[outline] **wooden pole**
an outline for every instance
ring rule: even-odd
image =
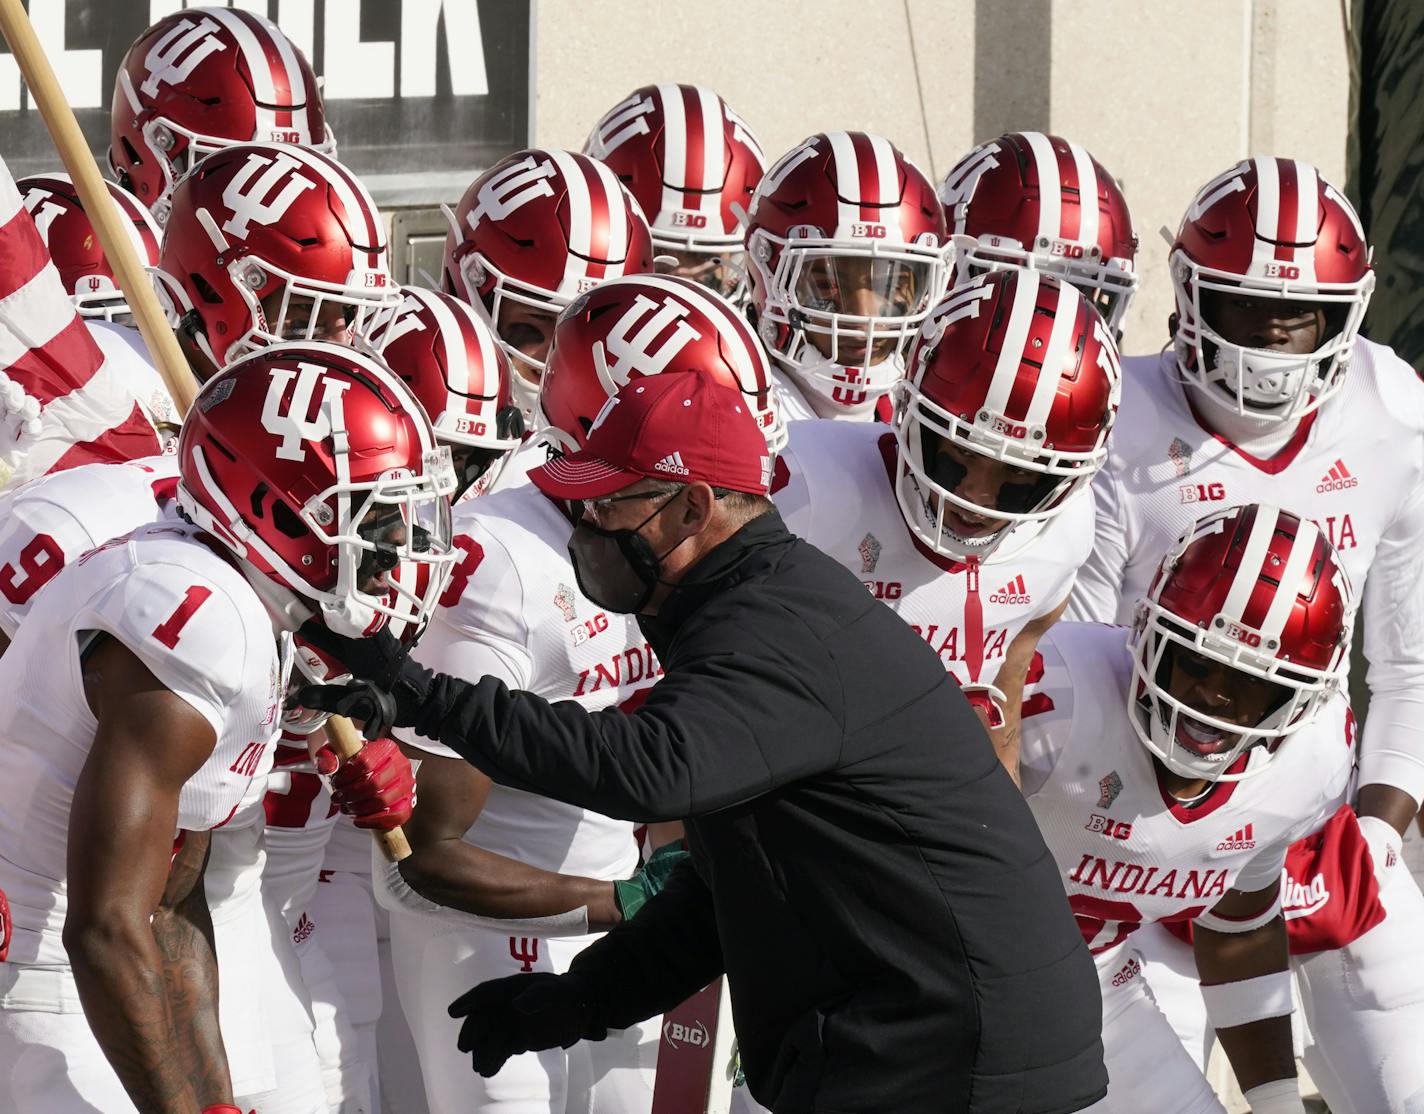
[[[181,416],[189,410],[197,394],[198,384],[184,357],[126,229],[51,66],[21,0],[0,0],[0,27],[77,191],[150,353]],[[352,722],[341,717],[333,717],[327,724],[328,737],[335,751],[344,759],[357,753],[364,744]],[[376,833],[386,856],[398,862],[412,853],[400,827],[387,832]]]

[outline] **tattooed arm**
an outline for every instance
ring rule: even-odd
[[[85,660],[85,691],[99,728],[77,785],[68,829],[68,912],[63,934],[85,1015],[107,1057],[138,1109],[159,1114],[193,1114],[208,1105],[232,1102],[226,1060],[217,1023],[217,981],[211,929],[202,882],[208,847],[207,833],[187,833],[177,857],[173,855],[180,789],[213,751],[215,730],[199,712],[163,687],[123,644],[105,637]]]

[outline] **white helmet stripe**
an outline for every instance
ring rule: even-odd
[[[1047,136],[1039,132],[1028,132],[1023,134],[1033,153],[1038,174],[1040,199],[1038,236],[1052,239],[1061,238],[1061,205],[1057,200],[1061,195],[1061,182],[1056,155]]]
[[[628,223],[628,208],[624,189],[610,167],[600,161],[590,160],[600,184],[608,218],[608,252],[610,257],[617,256],[621,261],[606,268],[604,277],[617,277],[624,273],[630,234]]]
[[[1299,282],[1316,282],[1315,263],[1315,243],[1318,234],[1319,220],[1319,187],[1317,173],[1313,166],[1297,159],[1294,163],[1296,182],[1296,224],[1293,239],[1296,244],[1306,245],[1293,250],[1293,258],[1300,269]]]
[[[702,173],[700,182],[687,184],[706,190],[699,199],[699,210],[719,220],[717,226],[709,219],[709,227],[720,227],[721,199],[720,189],[726,174],[725,158],[724,119],[720,98],[712,90],[702,86],[696,86],[696,95],[700,108],[702,128]]]
[[[687,147],[688,131],[681,89],[675,84],[658,84],[655,94],[663,112],[663,180],[660,210],[664,213],[684,209],[684,197],[679,185],[697,185],[687,181]]]
[[[252,78],[254,99],[261,104],[271,105],[277,103],[278,97],[271,76],[271,61],[244,16],[251,14],[227,8],[210,7],[204,9],[204,13],[219,21],[237,41],[242,52]],[[282,34],[278,32],[270,37],[277,41],[282,41]],[[294,82],[294,88],[300,88],[300,81],[298,77]]]
[[[1084,245],[1094,244],[1098,241],[1100,217],[1098,204],[1099,188],[1096,169],[1092,160],[1085,148],[1074,142],[1068,142],[1077,172],[1080,219],[1077,241]]]
[[[1240,622],[1261,575],[1265,558],[1274,533],[1279,514],[1276,508],[1266,505],[1258,505],[1252,527],[1252,531],[1247,541],[1243,556],[1223,605],[1222,612],[1228,619]]]
[[[1299,523],[1298,531],[1283,570],[1277,578],[1281,586],[1276,592],[1262,624],[1261,633],[1267,639],[1278,639],[1290,615],[1297,598],[1300,585],[1308,570],[1319,532],[1314,524],[1302,519]]]
[[[1036,303],[1040,280],[1037,272],[1019,271],[1014,284],[1014,301],[1009,316],[1002,347],[985,400],[985,408],[991,413],[1004,413],[1016,382]]]
[[[1065,282],[1059,284],[1058,298],[1054,313],[1054,321],[1032,398],[1025,419],[1027,425],[1045,424],[1057,393],[1070,353],[1073,329],[1078,317],[1079,297],[1072,286]]]
[[[1254,160],[1257,174],[1257,207],[1256,234],[1259,239],[1274,241],[1283,238],[1279,235],[1280,187],[1277,160],[1268,156]]]
[[[293,127],[298,128],[306,134],[312,143],[319,144],[325,141],[325,134],[314,134],[310,118],[308,97],[315,94],[315,90],[308,89],[294,48],[287,36],[274,26],[271,37],[278,49],[287,77],[293,103],[301,103],[302,107],[293,113]]]
[[[284,144],[280,149],[302,157],[304,164],[330,185],[344,209],[353,240],[360,246],[372,249],[377,253],[384,251],[386,245],[384,221],[380,217],[374,202],[362,183],[333,160],[329,163],[304,148]],[[366,270],[368,265],[358,258],[353,258],[353,269]],[[364,229],[366,242],[362,244],[358,238]],[[385,267],[385,261],[380,261],[381,266]]]
[[[557,294],[571,298],[579,292],[579,280],[587,277],[587,266],[584,258],[590,254],[592,215],[588,184],[581,168],[570,153],[555,149],[548,152],[557,169],[567,191],[569,210],[569,240],[570,252],[566,255],[564,272],[556,290]]]
[[[892,204],[899,195],[899,181],[893,149],[888,140],[877,134],[867,133],[875,160],[879,195],[879,199],[882,205]],[[907,239],[901,226],[897,227],[898,239],[902,243]],[[890,216],[882,209],[882,218]]]
[[[840,130],[826,133],[833,154],[837,188],[838,205],[837,228],[830,233],[833,237],[847,235],[850,225],[861,221],[859,198],[859,168],[853,141],[848,133]],[[848,202],[843,199],[848,195],[856,196],[856,202]]]
[[[464,344],[450,344],[447,338],[460,336],[459,323],[448,304],[426,291],[421,290],[415,295],[435,321],[438,341],[444,354],[445,378],[450,389],[462,394],[470,394],[470,367]]]

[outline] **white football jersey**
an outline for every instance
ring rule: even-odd
[[[772,495],[788,527],[860,576],[869,591],[898,613],[939,655],[960,683],[992,683],[1015,636],[1032,620],[1053,611],[1070,594],[1078,566],[1087,558],[1093,538],[1093,505],[1086,493],[1073,499],[1057,517],[1040,526],[1030,524],[1018,530],[985,562],[967,566],[932,550],[912,534],[905,521],[892,486],[896,458],[894,433],[879,423],[835,423],[818,421],[793,423],[787,447],[778,458]]]
[[[277,639],[264,606],[235,565],[202,541],[194,528],[173,515],[102,545],[58,574],[53,590],[41,594],[0,665],[0,681],[10,695],[0,710],[0,888],[8,897],[14,925],[10,962],[67,964],[61,937],[66,911],[66,856],[71,802],[97,727],[82,686],[82,656],[97,632],[116,638],[132,651],[163,685],[202,714],[218,736],[212,754],[181,790],[177,829],[208,830],[226,823],[270,766],[290,657],[287,639]]]
[[[63,567],[96,546],[159,518],[162,505],[173,499],[177,483],[177,460],[171,456],[157,456],[116,464],[92,464],[43,476],[0,496],[0,630],[11,639],[29,611],[40,588],[52,580]]]
[[[1210,432],[1196,419],[1170,353],[1124,360],[1122,400],[1106,466],[1094,482],[1099,517],[1094,552],[1080,574],[1067,617],[1079,620],[1130,623],[1135,602],[1145,594],[1159,561],[1179,535],[1201,516],[1234,505],[1265,501],[1317,522],[1334,544],[1358,597],[1363,592],[1364,646],[1372,698],[1361,745],[1362,785],[1381,780],[1424,800],[1424,383],[1389,348],[1358,338],[1342,391],[1305,420],[1287,445],[1267,461],[1253,459]]]
[[[1312,724],[1286,739],[1262,771],[1239,781],[1218,783],[1203,800],[1190,807],[1170,799],[1159,778],[1157,765],[1133,729],[1126,709],[1132,665],[1125,628],[1096,624],[1059,623],[1040,642],[1043,674],[1034,680],[1023,708],[1021,754],[1022,788],[1063,877],[1066,892],[1090,950],[1097,954],[1113,947],[1144,922],[1192,920],[1211,909],[1231,889],[1260,890],[1280,878],[1289,844],[1319,828],[1345,798],[1352,766],[1352,730],[1344,697],[1331,701]],[[1239,761],[1259,762],[1268,756],[1258,748]]]
[[[529,484],[489,494],[455,509],[455,545],[461,552],[440,606],[413,655],[430,668],[474,680],[495,675],[512,689],[527,690],[552,701],[572,700],[591,711],[612,706],[634,708],[661,674],[661,667],[632,617],[609,613],[591,603],[579,592],[567,548],[572,527],[559,505]],[[627,878],[638,862],[632,824],[496,784],[466,838],[471,844],[545,870],[605,879]],[[453,757],[453,752],[432,741],[411,736],[406,740],[432,753]]]
[[[107,363],[119,377],[126,390],[136,399],[151,423],[177,427],[182,421],[160,372],[156,368],[140,333],[137,328],[100,320],[85,319],[85,323],[104,355]],[[169,451],[176,452],[176,437],[173,437]]]

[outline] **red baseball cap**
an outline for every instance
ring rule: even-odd
[[[544,493],[558,499],[589,500],[612,494],[645,477],[687,483],[701,481],[715,487],[765,495],[769,488],[773,461],[765,439],[741,392],[694,371],[647,376],[629,381],[604,407],[590,430],[585,447],[531,470],[530,479]]]

